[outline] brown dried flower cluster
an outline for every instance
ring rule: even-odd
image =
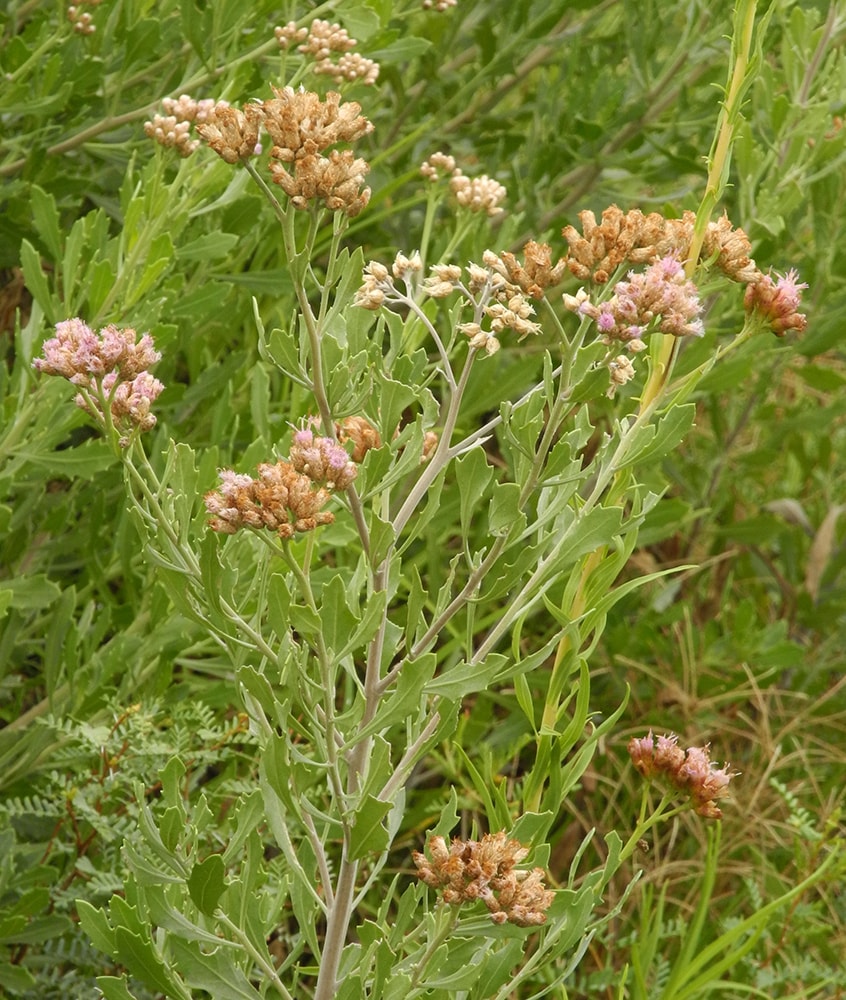
[[[646,215],[637,208],[625,213],[613,204],[602,212],[601,222],[597,222],[594,213],[586,210],[578,213],[582,226],[582,233],[569,224],[561,231],[568,244],[567,267],[580,280],[590,279],[597,283],[606,283],[621,263],[646,264],[672,253],[683,262],[689,254],[696,214],[686,210],[680,219],[668,219],[656,212]],[[760,273],[749,255],[751,244],[743,230],[734,228],[725,214],[721,219],[708,225],[701,255],[706,259],[714,257],[717,265],[730,279],[745,283],[755,280]]]
[[[246,161],[256,154],[262,120],[261,106],[257,104],[249,104],[241,111],[221,102],[207,116],[205,122],[197,124],[197,131],[203,139],[226,163],[233,164]]]
[[[360,464],[369,450],[381,447],[382,443],[378,430],[363,417],[349,416],[335,423],[335,431],[341,444],[352,443],[351,460]]]
[[[511,252],[503,251],[499,253],[499,262],[493,265],[509,282],[517,286],[526,294],[535,299],[542,299],[546,288],[559,284],[567,269],[565,260],[561,259],[553,266],[551,260],[551,246],[530,241],[523,248],[524,263],[522,266]]]
[[[233,535],[239,528],[268,529],[274,531],[283,539],[290,539],[297,532],[309,531],[334,521],[334,514],[321,510],[332,496],[328,488],[316,487],[309,476],[296,470],[292,462],[280,461],[274,464],[265,463],[258,465],[258,478],[225,469],[220,471],[221,487],[205,495],[204,501],[211,518],[209,525],[215,531]]]
[[[731,778],[739,774],[730,770],[729,763],[718,769],[710,759],[709,746],[693,747],[683,750],[678,746],[678,737],[673,735],[654,737],[651,730],[647,737],[631,739],[627,749],[636,769],[647,779],[658,777],[674,788],[690,797],[696,813],[706,818],[718,819],[723,815],[715,801],[726,796]]]
[[[327,157],[323,152],[338,142],[353,142],[372,131],[373,125],[360,114],[360,105],[355,102],[342,103],[338,92],[329,92],[323,102],[316,93],[273,87],[275,98],[261,105],[264,125],[273,141],[271,169],[272,180],[288,194],[297,209],[306,208],[313,201],[320,200],[332,211],[341,210],[351,217],[357,215],[369,201],[370,189],[362,186],[370,165],[350,151],[332,150]],[[286,165],[292,165],[294,172],[289,172]]]
[[[554,893],[544,887],[544,869],[519,870],[514,867],[528,855],[528,849],[502,832],[484,835],[480,841],[464,841],[455,839],[448,848],[443,837],[433,835],[428,842],[431,861],[421,852],[413,852],[413,859],[420,879],[430,887],[441,890],[444,902],[454,906],[481,900],[490,911],[491,919],[495,924],[511,923],[521,927],[538,926],[546,922],[546,912],[554,900]]]
[[[363,186],[370,165],[349,150],[328,149],[340,142],[352,142],[372,131],[373,125],[360,114],[360,105],[354,102],[342,103],[338,93],[330,92],[323,101],[315,92],[274,87],[274,99],[252,102],[239,111],[222,101],[205,108],[184,95],[169,105],[170,116],[157,116],[145,125],[146,134],[165,145],[173,146],[185,157],[197,147],[190,137],[191,122],[205,142],[228,164],[245,162],[262,150],[258,141],[263,127],[272,140],[270,169],[272,180],[286,192],[295,208],[304,210],[318,201],[331,211],[342,211],[350,217],[357,215],[369,201],[370,189]]]
[[[297,26],[296,22],[290,21],[284,26],[275,28],[274,33],[281,48],[286,49],[298,42],[297,51],[313,60],[312,70],[315,74],[330,76],[338,85],[343,81],[357,81],[369,85],[374,84],[379,74],[379,64],[353,51],[358,43],[340,25],[316,18],[308,28]]]

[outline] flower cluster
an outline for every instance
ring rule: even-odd
[[[191,128],[195,124],[204,124],[214,119],[216,107],[224,108],[230,106],[224,101],[216,102],[210,99],[195,100],[187,94],[183,94],[176,98],[163,98],[162,103],[164,115],[155,114],[152,119],[144,123],[144,130],[146,135],[161,145],[174,149],[183,158],[191,155],[200,146],[200,140],[192,138]]]
[[[86,6],[96,7],[100,4],[101,0],[81,0],[78,3],[68,6],[66,12],[68,20],[71,22],[74,32],[78,34],[88,35],[92,34],[96,31],[96,27],[92,22],[92,15],[82,9]]]
[[[496,924],[511,923],[521,927],[538,926],[546,921],[546,912],[554,900],[554,893],[544,887],[544,869],[519,870],[514,867],[528,855],[528,849],[502,832],[484,835],[480,841],[463,841],[455,839],[448,848],[443,837],[433,835],[428,842],[431,861],[421,852],[413,852],[413,860],[421,880],[430,887],[441,890],[444,902],[455,906],[481,899],[490,912],[491,920]]]
[[[341,444],[352,443],[352,451],[350,456],[353,462],[361,463],[368,451],[374,448],[379,448],[382,444],[381,437],[377,429],[364,418],[356,416],[349,416],[335,423],[335,431]]]
[[[635,351],[641,348],[640,340],[654,320],[658,331],[676,336],[702,336],[704,331],[700,317],[702,307],[695,284],[686,277],[683,266],[676,257],[670,255],[660,259],[641,272],[629,272],[626,280],[615,284],[613,297],[595,306],[583,289],[576,296],[564,295],[564,302],[567,309],[593,318],[606,343],[617,341],[631,343],[636,342]]]
[[[771,330],[779,337],[783,336],[787,330],[794,329],[801,333],[807,327],[807,317],[799,312],[801,293],[809,285],[797,281],[798,275],[794,268],[783,275],[778,275],[775,282],[770,275],[761,275],[758,280],[747,285],[744,301],[747,312],[757,312],[769,325]]]
[[[309,426],[294,431],[287,461],[259,464],[257,478],[227,470],[220,471],[221,487],[206,494],[205,505],[211,516],[210,527],[217,532],[233,534],[241,527],[274,530],[282,539],[289,539],[297,532],[309,531],[334,521],[334,514],[323,509],[334,491],[346,489],[357,477],[357,466],[342,445],[331,438],[317,435]]]
[[[328,437],[316,436],[310,428],[304,428],[294,432],[289,453],[290,462],[297,471],[305,475],[314,482],[325,485],[329,489],[343,490],[357,477],[357,467],[341,444]]]
[[[578,213],[582,226],[582,234],[572,225],[565,226],[561,232],[569,246],[566,262],[568,268],[580,280],[590,279],[599,284],[605,284],[621,264],[646,264],[672,253],[683,262],[688,257],[694,232],[695,213],[686,210],[680,219],[668,219],[656,212],[645,215],[638,208],[625,213],[615,205],[603,210],[600,223],[591,210]],[[706,259],[714,258],[717,266],[732,280],[743,282],[753,281],[760,272],[749,256],[751,245],[744,231],[733,227],[725,215],[719,221],[708,223],[701,255]]]
[[[439,180],[442,174],[450,176],[449,187],[459,205],[475,212],[484,212],[494,217],[502,211],[501,204],[507,194],[505,187],[497,181],[485,175],[473,178],[466,177],[457,165],[454,157],[437,151],[428,157],[420,166],[420,172],[423,177],[432,182]]]
[[[312,73],[331,77],[336,84],[346,81],[357,81],[369,85],[374,84],[379,74],[379,64],[353,51],[358,43],[339,25],[316,18],[308,28],[300,27],[293,21],[274,29],[274,34],[281,48],[286,49],[298,42],[297,51],[313,60]]]
[[[373,130],[372,124],[360,114],[360,104],[341,101],[339,93],[329,92],[324,101],[313,92],[275,87],[272,100],[250,102],[240,111],[224,101],[195,101],[187,95],[163,101],[164,115],[156,115],[144,124],[145,133],[160,144],[173,148],[183,157],[191,155],[199,144],[191,135],[192,126],[211,149],[228,164],[244,163],[262,151],[259,140],[262,128],[270,135],[271,180],[285,191],[296,209],[305,209],[320,201],[331,211],[342,211],[350,217],[357,215],[369,201],[370,189],[363,185],[370,165],[349,150],[329,149],[340,142],[352,142]]]
[[[437,12],[443,12],[449,9],[449,8],[457,5],[457,0],[422,0],[422,8],[425,10],[433,10]]]
[[[270,170],[273,182],[279,185],[291,199],[295,208],[302,209],[319,199],[332,211],[341,210],[351,217],[357,215],[369,201],[370,189],[362,186],[370,165],[349,151],[332,150],[328,155],[323,155],[328,148],[339,142],[353,142],[372,131],[373,125],[360,114],[360,105],[355,102],[342,103],[338,93],[329,91],[324,102],[315,93],[273,87],[275,98],[258,105],[263,124],[272,141]]]
[[[655,777],[662,779],[673,788],[689,796],[697,814],[707,818],[718,819],[723,815],[715,800],[725,797],[731,778],[739,774],[730,770],[729,763],[720,768],[710,760],[709,747],[693,747],[683,750],[678,746],[678,737],[674,735],[654,737],[651,730],[647,737],[633,738],[629,743],[627,749],[636,769],[647,779]]]
[[[671,255],[682,262],[689,258],[696,218],[694,211],[685,211],[679,219],[667,219],[655,212],[645,215],[638,208],[625,213],[614,205],[603,211],[600,222],[590,210],[579,213],[583,233],[569,224],[561,231],[569,246],[565,262],[567,268],[578,278],[604,285],[620,265],[650,263]],[[745,306],[748,312],[756,311],[766,318],[775,335],[782,336],[788,329],[805,330],[806,316],[799,311],[801,292],[808,285],[798,282],[795,270],[777,278],[777,282],[762,273],[751,256],[751,244],[744,230],[734,227],[725,213],[719,220],[709,222],[706,226],[699,258],[715,266],[730,280],[746,285]]]
[[[459,325],[458,329],[468,336],[471,348],[484,350],[491,355],[501,347],[497,336],[509,328],[521,338],[540,332],[540,325],[530,319],[534,310],[522,288],[509,279],[510,269],[503,257],[487,250],[483,257],[484,266],[472,263],[464,270],[453,264],[434,264],[421,286],[422,292],[434,298],[444,298],[458,291],[474,309],[474,320]],[[408,304],[408,297],[396,287],[395,280],[401,280],[412,290],[413,280],[422,268],[419,252],[409,256],[398,254],[390,270],[380,262],[371,262],[364,267],[364,283],[355,296],[355,304],[367,309],[376,310],[387,304]],[[512,266],[521,270],[510,254]],[[541,279],[540,270],[535,270],[535,277]]]
[[[164,387],[148,370],[162,356],[155,350],[151,336],[145,333],[139,338],[134,328],[121,329],[110,325],[96,333],[81,320],[74,318],[56,324],[56,336],[45,341],[41,357],[33,360],[33,367],[41,373],[65,378],[81,390],[74,401],[102,424],[109,422],[123,432],[134,429],[147,430],[155,425],[156,419],[150,407]],[[122,437],[121,444],[127,444],[127,437]]]
[[[225,469],[220,471],[221,486],[218,490],[207,493],[203,499],[211,517],[209,524],[214,531],[231,534],[244,527],[256,529],[266,528],[276,532],[280,538],[289,539],[298,531],[303,532],[334,521],[334,514],[321,510],[331,497],[330,491],[323,487],[316,488],[308,475],[298,472],[290,462],[280,461],[274,464],[264,463],[258,465],[258,478]]]

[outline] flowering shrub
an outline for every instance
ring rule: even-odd
[[[62,832],[72,831],[62,900],[103,996],[360,998],[551,996],[578,973],[591,941],[612,941],[614,923],[642,876],[643,854],[679,816],[708,844],[699,854],[702,890],[691,932],[668,972],[642,942],[634,997],[666,982],[665,996],[696,996],[741,959],[768,919],[832,870],[834,851],[779,897],[718,934],[696,955],[719,863],[720,818],[736,816],[736,772],[711,762],[710,744],[681,749],[675,736],[626,738],[623,683],[596,708],[601,643],[618,610],[650,586],[657,602],[671,602],[691,564],[650,565],[640,539],[667,515],[665,462],[689,438],[702,385],[729,360],[765,357],[786,333],[808,328],[799,274],[760,271],[749,234],[720,209],[756,45],[754,3],[738,3],[726,91],[698,208],[629,209],[557,209],[552,226],[518,209],[517,179],[461,147],[430,153],[424,127],[396,142],[424,160],[391,177],[378,143],[393,127],[375,97],[414,47],[399,30],[367,48],[368,5],[344,25],[302,18],[268,31],[258,47],[275,69],[234,58],[223,82],[184,83],[136,115],[144,181],[127,166],[120,233],[107,238],[104,213],[46,241],[66,250],[55,283],[32,246],[22,252],[25,278],[38,297],[25,343],[26,373],[68,379],[78,407],[63,406],[52,379],[39,379],[31,397],[56,409],[51,450],[75,452],[65,468],[105,480],[115,548],[97,547],[103,577],[77,581],[90,603],[81,626],[51,625],[45,655],[73,658],[90,629],[102,645],[45,698],[44,715],[93,670],[110,689],[92,708],[117,720],[54,727],[58,762],[65,746],[86,761],[87,781],[73,785],[52,770],[49,785],[63,808],[36,804],[55,829],[41,855],[54,858]],[[598,776],[609,787],[631,783],[635,801],[557,852],[564,818]],[[75,12],[72,30],[92,43],[103,11]],[[115,837],[108,875],[93,868],[91,845]],[[440,32],[455,3],[422,4],[415,17],[440,18]],[[98,613],[109,590],[129,595],[101,625]],[[84,244],[92,267],[77,293],[72,278]],[[662,917],[644,888],[644,926]],[[212,30],[191,37],[199,52],[218,42]],[[37,214],[46,233],[51,200],[42,192]],[[243,21],[233,13],[216,25],[224,34]],[[631,765],[604,753],[628,744]]]

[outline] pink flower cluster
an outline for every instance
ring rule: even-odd
[[[605,341],[639,342],[654,320],[658,331],[675,336],[703,336],[704,330],[700,317],[702,307],[695,284],[686,277],[682,263],[673,254],[658,259],[642,272],[629,272],[626,281],[617,282],[611,298],[597,306],[592,303],[584,290],[575,296],[564,295],[564,303],[568,309],[590,317],[594,320]]]
[[[710,760],[709,746],[681,749],[678,745],[678,736],[672,735],[654,737],[651,730],[646,737],[632,739],[626,747],[636,769],[647,779],[655,777],[663,778],[669,785],[689,796],[697,813],[706,818],[719,819],[722,814],[715,800],[726,796],[730,780],[739,772],[731,772],[729,763],[720,769]]]
[[[74,318],[56,324],[56,336],[45,341],[41,357],[33,360],[33,367],[41,373],[65,378],[80,389],[75,402],[102,423],[106,422],[104,406],[108,409],[110,421],[120,430],[151,429],[157,420],[150,407],[162,390],[163,384],[147,370],[162,358],[148,333],[139,336],[133,328],[120,329],[110,324],[96,333],[80,319]]]

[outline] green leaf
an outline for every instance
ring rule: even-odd
[[[131,973],[153,990],[180,1000],[192,1000],[190,994],[178,979],[165,964],[150,940],[145,936],[134,933],[123,927],[116,927],[115,934],[118,957]]]
[[[3,581],[3,590],[11,593],[11,606],[20,609],[34,610],[48,607],[61,597],[61,589],[43,573],[31,576]]]
[[[464,534],[468,531],[479,508],[480,501],[485,495],[490,485],[494,470],[488,463],[485,451],[482,447],[472,449],[454,463],[455,473],[460,495],[460,519]]]
[[[494,485],[493,494],[489,507],[489,530],[492,535],[497,536],[507,535],[514,529],[522,530],[526,520],[525,516],[519,506],[521,487],[516,483],[499,483]]]
[[[354,860],[359,860],[365,857],[378,854],[387,849],[390,840],[388,832],[383,825],[383,821],[392,808],[391,803],[382,801],[371,795],[367,795],[362,803],[355,811],[355,818],[350,837],[350,857]]]
[[[21,993],[27,990],[34,989],[38,984],[31,973],[23,966],[0,960],[0,987],[15,993]]]
[[[270,995],[265,989],[260,992],[251,985],[238,965],[231,949],[219,949],[215,951],[201,950],[197,943],[175,937],[169,942],[174,959],[187,981],[194,988],[206,991],[207,995],[215,1000],[259,1000]]]
[[[45,245],[50,252],[54,263],[59,263],[62,258],[62,246],[60,221],[55,199],[52,194],[47,193],[37,185],[31,185],[30,190],[30,205],[34,225]]]
[[[190,896],[201,912],[209,916],[213,914],[226,887],[225,881],[223,857],[219,854],[212,854],[202,861],[195,865],[187,881]]]
[[[88,936],[94,946],[107,955],[113,957],[116,953],[116,943],[114,931],[103,908],[97,908],[84,899],[77,899],[76,908],[81,926]]]
[[[137,1000],[137,998],[128,990],[125,977],[121,977],[99,976],[95,981],[102,992],[105,1000]]]
[[[51,291],[42,267],[41,257],[29,241],[23,239],[20,252],[21,266],[27,287],[35,300],[41,308],[50,324],[58,322],[60,310],[58,301]]]
[[[211,232],[177,248],[175,254],[177,259],[181,261],[200,261],[211,260],[227,256],[239,242],[240,238],[237,234],[222,232]]]

